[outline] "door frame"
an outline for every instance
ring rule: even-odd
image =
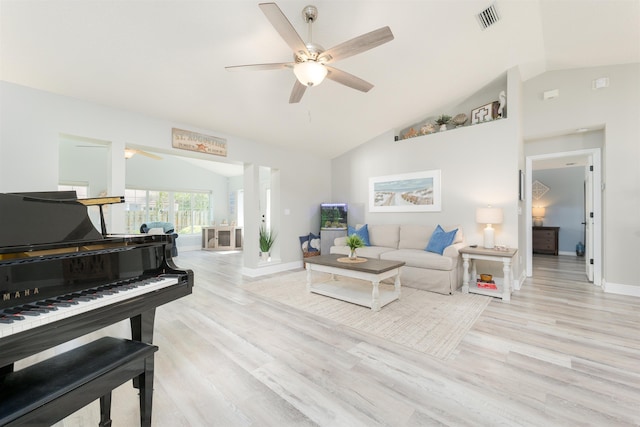
[[[532,229],[533,221],[530,213],[532,209],[532,204],[533,162],[537,160],[567,157],[584,156],[592,161],[593,168],[592,183],[593,193],[591,210],[594,214],[593,223],[593,258],[594,262],[593,269],[593,285],[601,287],[603,259],[602,258],[602,195],[601,191],[602,175],[601,148],[588,149],[526,156],[526,193],[525,213],[526,241],[526,273],[527,277],[533,276],[532,259]],[[587,258],[585,262],[589,262]]]

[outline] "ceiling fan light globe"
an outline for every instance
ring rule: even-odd
[[[306,86],[316,86],[322,83],[328,72],[325,66],[318,62],[309,60],[309,61],[301,62],[294,65],[294,73],[300,83]]]

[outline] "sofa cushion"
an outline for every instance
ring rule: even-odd
[[[449,232],[445,232],[439,224],[433,233],[425,250],[426,251],[436,253],[442,255],[445,248],[453,243],[456,234],[458,230],[456,229]]]
[[[398,249],[415,249],[424,250],[428,243],[431,235],[433,233],[434,227],[425,225],[400,225]]]
[[[369,234],[369,239],[371,246],[380,246],[394,249],[398,248],[400,225],[374,225],[370,224],[368,228]]]
[[[455,266],[454,260],[452,258],[439,255],[431,252],[427,252],[423,250],[409,249],[401,249],[392,251],[385,252],[380,255],[380,259],[398,261],[404,261],[407,266],[427,269],[448,271],[452,270]]]
[[[350,236],[354,234],[355,234],[361,238],[365,246],[369,246],[372,244],[370,244],[368,228],[367,224],[365,224],[358,228],[355,228],[351,226],[348,226],[348,228],[347,235]]]

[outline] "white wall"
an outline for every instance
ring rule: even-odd
[[[182,155],[182,150],[171,149],[171,128],[176,127],[228,139],[228,162],[243,162],[267,166],[280,170],[280,202],[283,209],[274,214],[279,218],[287,208],[290,213],[282,223],[282,229],[278,230],[279,256],[283,263],[301,263],[302,258],[297,237],[317,228],[316,219],[312,220],[308,213],[330,197],[330,161],[312,157],[306,153],[284,150],[278,147],[223,134],[214,130],[195,128],[184,123],[176,123],[44,92],[0,81],[0,145],[2,155],[0,159],[0,192],[57,190],[58,181],[58,141],[61,133],[110,142],[112,147],[109,160],[112,175],[107,190],[109,194],[123,194],[125,186],[125,169],[124,148],[127,143],[156,152]],[[246,217],[245,250],[249,244],[258,249],[257,224],[259,219],[256,211],[253,216],[248,212]],[[122,232],[124,227],[124,214],[121,205],[114,205],[113,232]],[[255,258],[245,256],[245,267],[257,268],[257,249]],[[207,155],[201,154],[199,158],[210,159]],[[245,192],[245,198],[255,196]]]
[[[616,66],[548,72],[524,83],[524,136],[526,141],[542,140],[571,132],[584,127],[604,127],[603,182],[603,284],[607,291],[636,293],[640,280],[634,268],[640,261],[640,181],[640,63]],[[599,90],[592,90],[592,81],[600,77],[610,77],[610,87]],[[560,97],[545,102],[542,98],[542,92],[558,88]]]

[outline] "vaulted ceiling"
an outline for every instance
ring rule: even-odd
[[[392,41],[334,65],[375,85],[369,93],[362,93],[328,80],[307,90],[300,104],[287,103],[295,78],[290,70],[227,72],[224,66],[292,61],[292,53],[254,1],[188,0],[85,1],[65,0],[0,0],[0,80],[149,115],[228,135],[279,145],[332,158],[390,129],[400,129],[472,94],[513,66],[519,66],[525,81],[545,71],[553,70],[640,62],[640,0],[496,0],[495,4],[501,19],[489,29],[481,30],[475,15],[493,3],[486,0],[428,0],[312,1],[320,13],[313,27],[313,41],[327,48],[380,27],[389,25],[395,37]],[[301,36],[307,41],[307,27],[301,13],[310,0],[276,2]]]

